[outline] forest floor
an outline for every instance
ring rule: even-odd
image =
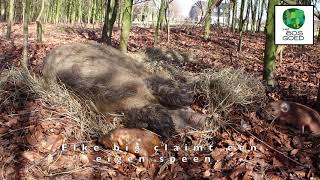
[[[4,105],[2,99],[0,109],[0,179],[22,178],[75,179],[90,179],[98,177],[109,179],[130,177],[140,179],[191,179],[230,179],[235,179],[239,177],[246,179],[307,179],[311,177],[320,179],[320,139],[309,134],[301,134],[296,131],[277,125],[272,125],[257,116],[256,112],[247,112],[233,118],[242,118],[249,126],[248,131],[240,131],[236,128],[231,128],[219,131],[209,137],[200,133],[172,138],[168,144],[184,144],[183,140],[189,139],[193,145],[205,140],[217,147],[212,151],[193,152],[187,157],[198,157],[202,160],[206,157],[211,157],[213,162],[181,162],[181,158],[185,154],[169,151],[162,155],[166,157],[177,156],[177,161],[172,164],[168,163],[157,164],[151,168],[145,168],[140,162],[118,164],[114,162],[99,164],[92,162],[92,149],[87,153],[72,151],[65,154],[57,153],[62,143],[72,144],[75,140],[63,138],[75,127],[70,118],[59,113],[63,111],[63,107],[48,107],[39,99],[28,99],[21,105],[12,99],[12,103]],[[201,28],[187,29],[180,28],[172,30],[168,44],[165,33],[161,34],[160,47],[190,54],[191,62],[183,62],[175,65],[186,71],[199,72],[205,69],[212,69],[217,70],[227,67],[242,68],[262,80],[264,37],[263,33],[244,32],[244,38],[242,52],[236,52],[239,34],[216,28],[211,34],[209,40],[204,41],[201,36]],[[315,108],[315,104],[320,76],[320,43],[312,45],[298,46],[289,46],[284,50],[282,62],[277,61],[277,80],[279,84],[276,90],[268,95],[269,99],[280,99],[298,102]],[[98,27],[74,25],[45,25],[44,43],[36,43],[35,25],[31,24],[29,35],[29,67],[36,76],[41,76],[41,71],[44,58],[51,49],[62,44],[73,42],[99,41],[101,29]],[[5,40],[4,33],[0,33],[0,78],[12,67],[19,67],[22,51],[22,25],[15,25],[11,40]],[[128,49],[130,53],[138,53],[153,45],[153,29],[149,29],[134,27],[131,32]],[[235,147],[232,151],[226,151],[226,147],[240,144],[249,148],[251,144],[257,147],[257,151],[241,151]],[[16,84],[8,83],[3,93],[11,94],[17,91]],[[113,46],[118,47],[120,30],[114,29]],[[108,151],[103,157],[116,156],[113,151]],[[5,29],[5,24],[0,24],[0,29]],[[94,143],[90,141],[88,146],[92,147]],[[44,121],[50,117],[51,121]]]

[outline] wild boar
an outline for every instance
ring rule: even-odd
[[[278,118],[283,124],[287,124],[300,129],[304,132],[304,128],[306,127],[312,132],[316,134],[320,134],[320,116],[318,112],[304,105],[298,103],[286,101],[279,100],[277,101],[271,102],[266,108],[265,110],[267,117],[269,120]]]
[[[98,142],[104,146],[105,148],[114,149],[115,147],[127,152],[138,155],[145,158],[144,165],[146,168],[149,164],[149,157],[157,152],[158,149],[160,149],[161,142],[158,136],[150,131],[142,129],[132,128],[118,128],[101,137],[100,138]]]
[[[128,113],[127,124],[134,127],[140,128],[144,127],[153,131],[165,138],[172,136],[175,132],[174,121],[169,110],[176,110],[191,105],[193,101],[193,94],[190,84],[182,84],[170,79],[167,79],[158,74],[149,73],[142,64],[115,49],[111,47],[91,42],[92,43],[76,43],[64,45],[52,50],[45,59],[42,73],[45,79],[48,83],[58,80],[75,93],[85,98],[92,100],[99,111],[103,113],[120,111]],[[134,118],[138,116],[142,118]]]

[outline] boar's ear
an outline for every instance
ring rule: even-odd
[[[290,108],[289,104],[285,102],[282,102],[280,106],[282,112],[288,112]]]

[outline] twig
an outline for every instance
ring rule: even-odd
[[[15,132],[22,130],[28,129],[35,126],[36,125],[31,125],[26,127],[25,127],[12,130],[8,130],[10,131],[6,133],[0,135],[0,138],[7,135],[12,133]]]
[[[247,130],[244,130],[260,142],[276,152],[282,155],[293,162],[301,166],[306,168],[310,168],[310,167],[303,164],[291,158],[284,153],[274,148],[257,137]]]

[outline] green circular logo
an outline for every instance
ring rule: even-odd
[[[283,16],[283,20],[284,24],[290,28],[294,29],[298,29],[302,27],[305,21],[305,16],[304,11],[296,8],[291,8],[284,11]]]

